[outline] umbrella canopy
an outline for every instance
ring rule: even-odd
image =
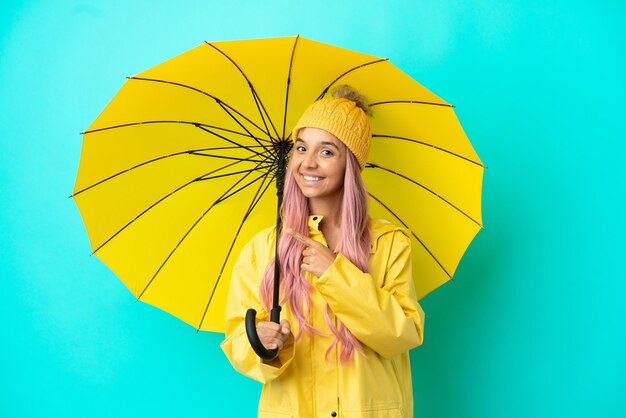
[[[327,94],[331,86],[350,84],[367,98],[372,110],[372,150],[363,174],[370,197],[370,214],[406,227],[412,236],[415,285],[419,299],[452,277],[462,255],[481,226],[481,195],[483,166],[456,117],[452,106],[406,75],[387,60],[298,37],[289,37],[243,41],[208,42],[128,79],[111,102],[83,134],[83,147],[73,196],[85,224],[93,251],[125,284],[137,298],[169,312],[198,329],[221,332],[230,271],[242,246],[258,231],[276,222],[276,191],[274,187],[279,149],[290,141],[292,127],[308,105]]]

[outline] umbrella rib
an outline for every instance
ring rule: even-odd
[[[260,97],[252,85],[250,85],[257,109],[258,110],[265,127],[269,131],[266,121],[266,117],[269,122],[277,137],[278,137],[278,133],[266,109],[261,101]]]
[[[293,47],[291,53],[287,83],[285,97],[285,105],[283,115],[283,127],[282,138],[285,138],[286,121],[287,117],[287,113],[289,98],[291,83],[291,75],[292,71],[295,52],[298,42],[300,36],[298,34],[295,39]]]
[[[200,330],[203,323],[216,290],[218,286],[227,263],[230,257],[235,244],[239,236],[239,234],[247,218],[262,198],[275,177],[275,173],[271,178],[268,176],[262,181],[257,191],[240,224],[224,260],[210,295],[200,322],[197,329]],[[263,185],[268,178],[270,178],[264,188]],[[263,191],[259,193],[262,187]]]
[[[195,149],[182,151],[175,153],[159,157],[143,162],[114,174],[91,185],[72,194],[71,197],[74,197],[103,183],[108,181],[118,176],[129,172],[143,166],[165,159],[177,156],[186,154],[199,155],[198,153],[202,151],[208,151],[215,150],[223,148],[203,148],[199,149]],[[249,159],[258,155],[254,155],[246,159],[236,159],[239,161],[257,161]],[[264,154],[257,154],[261,156]]]
[[[390,135],[377,134],[373,134],[371,138],[384,138],[395,139],[404,141],[411,142],[430,147],[439,151],[441,151],[462,159],[477,165],[484,168],[484,165],[481,163],[468,158],[456,153],[429,143],[410,138]]]
[[[241,127],[248,133],[251,138],[255,139],[258,144],[263,146],[263,144],[258,140],[256,140],[256,137],[252,135],[252,134],[228,109],[220,102],[219,101],[219,106]],[[270,137],[269,133],[265,133]],[[264,141],[267,142],[272,142],[270,141]]]
[[[139,300],[151,285],[167,263],[179,247],[206,215],[219,203],[224,200],[222,198],[218,198],[194,223],[185,233],[168,255],[141,292],[137,298]],[[251,170],[251,171],[234,183],[222,196],[222,197],[233,189],[255,170]],[[247,187],[260,179],[265,177],[267,174],[263,174],[250,182],[244,186],[240,190]]]
[[[249,132],[243,133],[228,129],[212,125],[208,125],[203,123],[197,122],[188,121],[168,120],[156,120],[152,121],[133,122],[124,124],[116,125],[90,130],[85,131],[80,134],[84,134],[83,135],[107,130],[114,129],[123,128],[132,126],[152,124],[177,124],[192,125],[196,127],[203,127],[212,129],[216,129],[241,136],[253,138],[256,141],[262,141],[270,143],[271,141],[264,139],[256,137],[250,136]],[[250,146],[253,147],[258,147],[256,146]]]
[[[439,194],[420,183],[402,174],[376,164],[371,163],[367,163],[366,168],[375,168],[380,169],[384,171],[398,176],[418,186],[427,191],[441,200],[462,214],[478,226],[482,228],[481,224],[469,215]]]
[[[321,98],[325,96],[329,89],[342,78],[351,72],[356,71],[365,67],[379,63],[388,61],[388,58],[379,58],[379,59],[372,61],[364,63],[349,69],[340,75],[327,86],[321,93],[316,100],[320,100]]]
[[[195,182],[205,180],[205,177],[219,171],[235,165],[243,161],[236,161],[199,176],[184,184],[162,197],[145,209],[120,229],[112,235],[110,237],[94,250],[92,254],[94,254],[102,248],[133,223],[150,210],[166,199]],[[238,172],[222,175],[222,177],[245,173],[250,173],[255,170],[254,167],[253,169],[245,170]]]
[[[268,170],[267,172],[253,180],[248,183],[242,187],[228,194],[225,193],[224,195],[216,200],[215,204],[219,203],[228,199],[229,198],[242,191],[260,179],[260,178],[267,177],[267,176],[271,170]],[[270,164],[262,168],[267,168],[273,166]],[[230,190],[226,192],[230,192]]]
[[[222,159],[230,160],[243,161],[249,161],[259,163],[259,162],[263,162],[263,160],[254,160],[249,158],[245,158],[229,156],[214,154],[210,154],[202,152],[196,151],[192,151],[188,154],[204,157],[208,157]],[[263,154],[259,154],[255,156],[263,157]]]
[[[258,152],[251,149],[247,146],[239,144],[236,142],[216,133],[202,126],[196,125],[196,127],[206,132],[224,140],[235,145],[245,149],[249,151],[260,155],[261,153]],[[255,139],[257,143],[258,143],[260,147],[267,151],[269,149],[264,145],[259,142],[261,141],[259,141]]]
[[[254,137],[248,130],[247,128],[243,127],[237,118],[236,118],[228,111],[225,109],[227,108],[231,110],[269,137],[272,137],[268,131],[265,131],[259,126],[240,112],[217,97],[201,90],[197,88],[180,83],[165,80],[137,77],[132,77],[128,77],[129,80],[143,81],[161,83],[173,85],[189,89],[200,93],[204,95],[213,99],[221,108],[227,112],[228,115],[232,118],[249,133],[251,137]]]
[[[249,172],[262,170],[264,168],[270,167],[269,163],[268,165],[265,166],[259,165],[253,169],[242,170],[240,171],[231,173],[223,174],[212,176],[207,177],[210,173],[206,175],[196,179],[195,181],[203,181],[216,179],[226,177],[233,175],[247,173]]]
[[[429,254],[451,280],[452,276],[441,263],[437,258],[424,243],[412,230],[393,210],[386,205],[379,199],[374,196],[371,192],[368,192],[369,196],[379,203],[381,205],[399,221],[406,229],[410,231],[411,234]]]
[[[237,69],[246,81],[251,92],[259,113],[262,119],[267,131],[268,136],[270,136],[268,126],[267,128],[266,117],[269,122],[277,137],[278,137],[278,133],[266,109],[256,91],[252,83],[239,65],[228,55],[223,51],[210,42],[205,41],[206,44],[213,48],[220,53],[232,63]]]
[[[391,100],[393,101],[389,101],[370,103],[369,105],[370,107],[388,104],[416,104],[427,105],[447,107],[454,108],[454,106],[447,103],[441,103],[421,101],[403,100]]]

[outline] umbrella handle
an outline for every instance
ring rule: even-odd
[[[268,350],[264,347],[258,335],[256,328],[256,310],[252,309],[248,309],[246,313],[245,324],[247,336],[252,348],[259,357],[264,360],[272,360],[278,355],[278,349]],[[280,323],[280,306],[271,309],[270,316],[271,322]]]
[[[274,262],[274,278],[273,301],[272,308],[270,312],[270,320],[276,324],[280,324],[280,313],[281,309],[279,300],[280,278],[279,276],[280,268],[278,246],[282,227],[281,212],[283,193],[286,162],[287,156],[292,144],[287,140],[282,140],[277,145],[278,156],[276,176],[277,197],[278,201],[277,208],[276,237],[274,249],[275,253]],[[264,360],[271,360],[277,357],[279,349],[267,350],[262,343],[259,338],[256,327],[256,311],[253,309],[247,309],[245,320],[245,324],[247,336],[252,348],[259,357]]]

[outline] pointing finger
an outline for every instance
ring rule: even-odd
[[[284,232],[289,235],[293,237],[297,240],[310,247],[310,246],[314,246],[319,244],[318,242],[308,237],[304,236],[291,228],[287,228]]]

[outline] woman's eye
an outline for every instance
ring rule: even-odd
[[[330,150],[324,150],[320,153],[322,153],[322,155],[327,156],[332,156],[333,154],[334,153]]]
[[[299,152],[304,152],[306,151],[305,147],[300,145],[301,146],[297,146],[296,149]]]

